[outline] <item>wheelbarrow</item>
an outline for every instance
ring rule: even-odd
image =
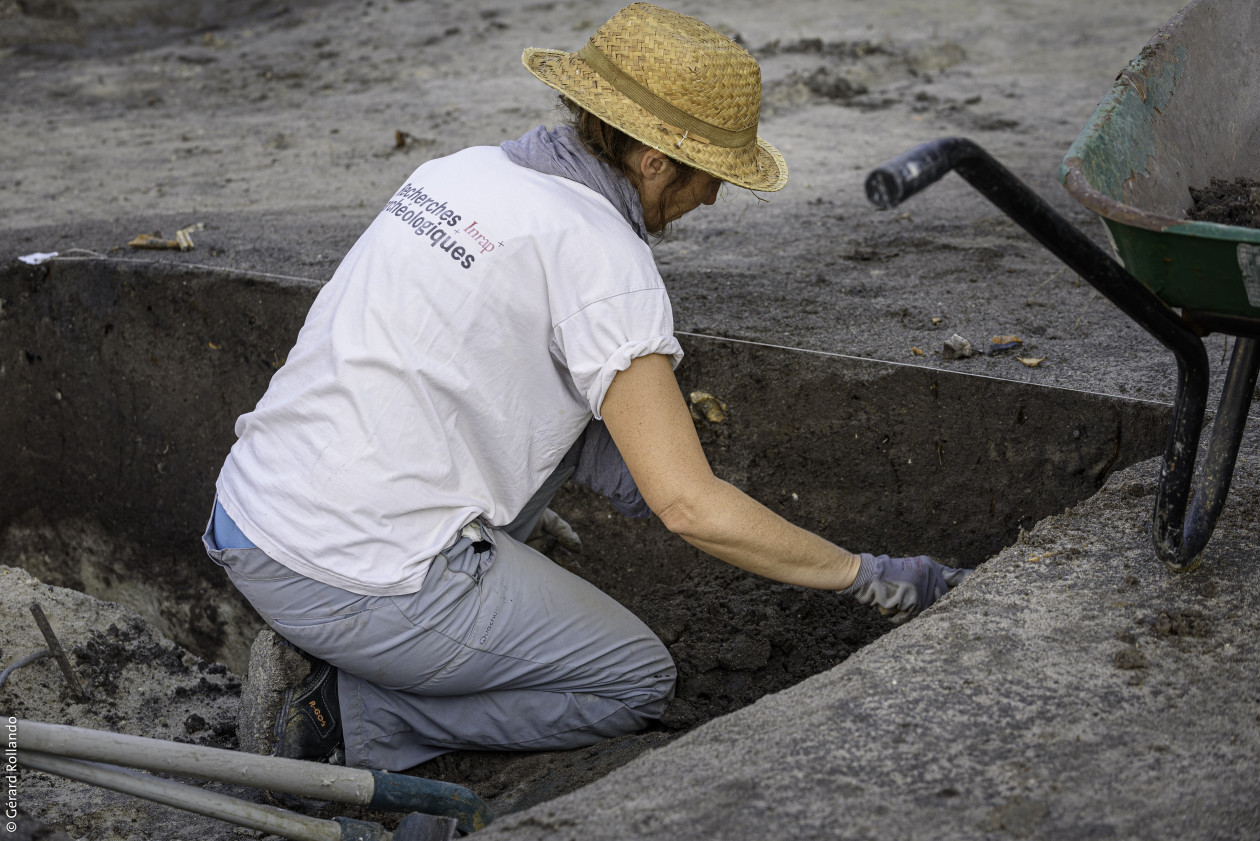
[[[1260,366],[1260,229],[1187,220],[1191,186],[1207,186],[1211,178],[1260,178],[1260,17],[1252,0],[1193,0],[1163,27],[1120,75],[1064,158],[1059,177],[1071,196],[1102,218],[1114,258],[1079,231],[980,147],[965,138],[943,138],[923,144],[873,170],[865,181],[868,199],[881,209],[894,206],[953,170],[1170,350],[1178,363],[1177,389],[1154,508],[1153,538],[1156,556],[1173,571],[1188,571],[1198,566],[1228,493]],[[1210,370],[1202,336],[1214,331],[1236,337],[1204,465],[1196,478],[1195,465],[1207,400]]]

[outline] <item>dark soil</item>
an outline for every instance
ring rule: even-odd
[[[668,646],[678,668],[676,695],[658,725],[647,731],[580,750],[560,753],[518,754],[478,751],[454,752],[412,769],[411,774],[458,783],[472,789],[498,813],[515,811],[555,797],[599,777],[645,751],[660,746],[695,727],[831,668],[894,627],[875,612],[842,595],[776,583],[741,571],[698,553],[654,520],[634,521],[610,515],[611,507],[597,495],[571,485],[562,490],[553,504],[585,540],[580,555],[557,548],[549,554],[556,562],[596,584],[637,614]]]
[[[146,680],[140,675],[147,670],[159,669],[177,680],[169,695],[171,700],[194,701],[205,713],[191,713],[184,721],[185,736],[177,736],[173,740],[220,748],[237,749],[235,715],[230,711],[224,713],[218,700],[224,696],[235,698],[240,695],[241,683],[221,664],[209,662],[156,635],[144,621],[137,617],[122,625],[113,623],[105,630],[92,629],[86,642],[73,646],[72,653],[75,669],[93,700],[108,702],[115,700],[120,693],[136,692],[136,683]],[[106,718],[117,718],[116,725],[122,723],[120,713],[104,713]]]
[[[185,669],[181,650],[174,644],[163,642],[153,637],[144,622],[138,618],[121,628],[115,622],[104,632],[93,629],[87,642],[74,646],[73,652],[78,672],[86,682],[89,690],[95,696],[113,696],[117,694],[118,681],[127,665],[138,662],[159,665],[172,675]]]
[[[1231,181],[1212,177],[1208,188],[1189,188],[1193,203],[1187,215],[1192,220],[1260,229],[1260,180],[1239,177]]]

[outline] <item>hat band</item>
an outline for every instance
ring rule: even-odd
[[[713,125],[688,114],[655,94],[625,72],[589,40],[576,54],[615,89],[672,128],[691,138],[726,148],[743,148],[755,143],[757,136],[757,122],[743,129],[733,131]]]

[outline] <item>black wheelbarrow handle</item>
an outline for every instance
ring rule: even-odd
[[[1205,467],[1188,517],[1186,512],[1207,398],[1209,364],[1201,338],[1185,321],[1110,256],[1066,220],[976,143],[964,138],[941,138],[916,147],[872,171],[865,182],[868,199],[879,208],[893,207],[953,171],[957,173],[1172,352],[1178,363],[1178,384],[1154,511],[1154,544],[1157,557],[1173,571],[1192,570],[1212,532],[1229,489],[1237,453],[1260,362],[1256,338],[1237,339]]]
[[[880,209],[892,208],[939,180],[960,163],[966,164],[967,159],[974,155],[989,157],[979,146],[964,138],[942,138],[924,143],[883,164],[868,175],[865,186],[867,198]]]

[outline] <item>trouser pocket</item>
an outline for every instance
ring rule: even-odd
[[[439,628],[458,643],[469,633],[480,601],[481,581],[493,566],[496,558],[496,548],[483,529],[477,523],[466,528],[451,546],[433,558],[420,590],[415,593],[388,597],[402,616],[415,627],[421,629]]]

